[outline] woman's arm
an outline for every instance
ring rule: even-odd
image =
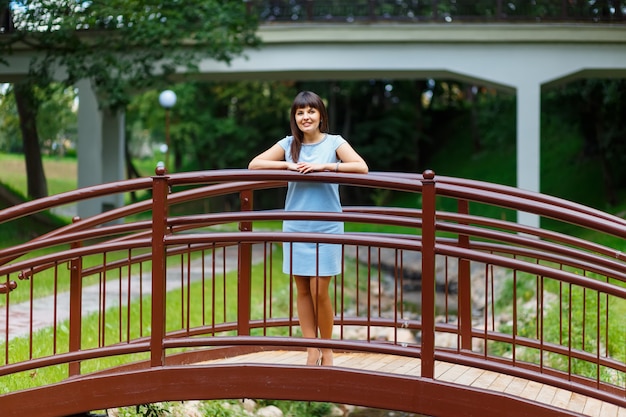
[[[336,151],[337,155],[341,162],[332,167],[331,171],[354,173],[361,173],[365,174],[368,173],[369,169],[363,158],[354,150],[350,144],[346,142],[338,147]]]
[[[368,173],[368,166],[360,155],[346,142],[339,146],[336,151],[337,156],[340,162],[336,163],[300,163],[296,164],[297,170],[302,173],[317,172],[329,171],[334,172],[359,173]]]
[[[291,164],[285,161],[285,151],[280,145],[276,144],[251,160],[248,166],[248,169],[292,169]]]

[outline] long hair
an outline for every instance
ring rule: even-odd
[[[292,142],[290,153],[293,161],[298,162],[300,152],[304,136],[303,132],[299,129],[295,120],[296,110],[308,107],[316,109],[320,114],[320,121],[319,128],[321,132],[326,133],[328,132],[328,113],[323,101],[316,93],[309,91],[301,91],[295,98],[292,104],[290,115],[290,120],[291,132],[294,139]]]

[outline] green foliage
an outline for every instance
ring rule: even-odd
[[[5,85],[5,88],[0,88],[0,150],[4,152],[17,152],[22,150],[20,126],[16,105],[9,85]]]
[[[527,302],[536,297],[536,293],[540,287],[540,280],[536,277],[528,275],[516,277],[517,315],[515,329],[512,322],[500,324],[497,330],[506,334],[514,334],[518,337],[542,338],[545,344],[555,344],[594,355],[606,355],[613,358],[623,358],[626,354],[626,324],[622,318],[626,312],[626,302],[616,297],[600,296],[592,291],[586,291],[578,287],[560,285],[556,280],[542,279],[544,305],[538,313],[536,302]],[[587,361],[552,352],[548,349],[542,352],[537,349],[517,345],[516,350],[516,360],[536,364],[542,363],[558,370],[617,385],[624,385],[626,374],[601,367]],[[508,315],[512,313],[513,294],[512,290],[513,278],[508,278],[503,289],[499,294],[496,308]],[[506,356],[511,354],[513,345],[503,342],[490,342],[488,346],[489,355]],[[609,308],[611,313],[607,314]]]
[[[314,417],[323,417],[329,415],[332,408],[331,403],[310,402],[286,401],[265,400],[258,402],[262,406],[266,406],[273,405],[281,409],[286,416],[292,416],[297,417],[301,416]]]
[[[575,163],[582,165],[593,163],[596,167],[596,172],[586,172],[588,186],[575,185],[581,190],[602,191],[609,206],[614,206],[623,198],[626,181],[626,143],[623,139],[626,135],[626,121],[622,115],[626,112],[626,80],[592,79],[584,79],[570,83],[547,95],[543,101],[545,109],[549,112],[553,111],[561,117],[565,125],[569,124],[580,132],[582,143],[576,155]]]
[[[41,105],[37,114],[37,130],[39,134],[39,140],[44,154],[60,155],[64,155],[67,150],[71,150],[75,145],[77,140],[77,114],[74,110],[76,95],[75,90],[58,83],[54,83],[45,91],[37,89],[37,94],[46,95],[39,98]]]
[[[29,75],[14,86],[20,113],[20,122],[28,169],[28,195],[35,198],[48,195],[41,159],[36,121],[41,102],[36,93],[38,88],[49,93],[52,80],[62,74],[61,82],[70,88],[82,80],[89,80],[94,89],[101,107],[113,111],[123,110],[129,102],[131,93],[157,84],[181,69],[196,70],[201,59],[205,58],[228,62],[234,57],[242,54],[245,48],[257,46],[260,41],[255,34],[257,25],[256,17],[248,13],[244,2],[227,2],[216,0],[188,0],[183,8],[178,0],[169,0],[156,2],[116,0],[101,2],[78,2],[71,0],[36,3],[16,0],[2,5],[2,13],[11,12],[8,17],[12,24],[4,29],[0,41],[0,56],[12,55],[15,44],[27,45],[35,54],[29,65]]]
[[[328,83],[310,82],[300,84],[301,89],[312,89],[328,100],[327,106],[329,113],[331,131],[343,135],[368,163],[371,171],[403,171],[414,172],[421,157],[423,144],[429,140],[429,116],[423,107],[421,97],[426,88],[425,82],[413,80],[372,80],[365,82],[344,81]]]
[[[125,407],[118,410],[118,417],[163,417],[167,416],[171,414],[171,407],[169,403],[154,403],[150,404],[143,404],[132,407]]]
[[[76,2],[72,0],[39,3],[38,7],[29,7],[28,1],[11,1],[15,31],[7,33],[0,44],[0,53],[9,54],[14,43],[26,40],[31,48],[42,53],[30,66],[31,75],[39,82],[50,78],[52,69],[59,65],[67,70],[64,82],[71,86],[81,79],[91,79],[102,100],[101,106],[113,109],[123,108],[128,102],[130,92],[152,85],[161,77],[171,75],[179,68],[195,69],[200,59],[207,58],[228,62],[243,52],[244,48],[258,45],[259,41],[255,34],[257,24],[255,16],[246,13],[245,2],[227,2],[215,0],[187,0],[184,7],[176,0],[154,2],[118,0],[102,2]]]
[[[297,91],[291,83],[273,82],[206,83],[192,82],[173,86],[178,98],[177,103],[172,109],[170,126],[172,151],[174,155],[174,167],[176,171],[187,171],[205,169],[245,168],[252,157],[289,133],[288,109]],[[165,136],[162,110],[154,104],[158,102],[156,91],[150,91],[134,98],[129,107],[128,118],[134,128],[131,137],[141,138],[140,132],[149,129],[150,137],[162,143]]]
[[[241,406],[233,401],[203,401],[200,406],[200,410],[204,416],[211,417],[245,417],[249,415],[245,411]]]
[[[34,87],[35,97],[40,106],[40,110],[37,115],[36,122],[40,146],[43,154],[49,154],[64,155],[66,151],[71,149],[71,143],[76,141],[77,115],[74,109],[74,102],[76,94],[73,88],[68,88],[58,83],[52,83],[45,88]],[[22,136],[20,129],[20,121],[13,92],[14,88],[7,84],[7,88],[0,95],[0,151],[14,153],[23,151]]]
[[[485,89],[480,89],[477,95],[478,96],[476,106],[478,110],[477,122],[480,133],[480,144],[487,150],[491,151],[500,148],[504,148],[508,150],[515,149],[516,139],[516,126],[514,122],[516,117],[516,98],[514,95],[499,93]]]

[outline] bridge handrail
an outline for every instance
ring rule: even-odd
[[[286,185],[286,181],[314,181],[325,182],[332,178],[334,182],[347,185],[370,187],[375,183],[380,187],[399,191],[420,192],[422,176],[418,174],[372,172],[366,176],[358,174],[343,174],[339,178],[330,173],[316,173],[308,174],[306,179],[295,173],[282,171],[261,171],[257,173],[246,170],[222,170],[193,172],[169,175],[169,179],[171,186],[210,183],[204,195],[195,190],[179,191],[170,198],[170,204],[179,204],[204,196],[208,197],[245,189],[271,188]],[[437,192],[443,196],[493,204],[510,209],[523,209],[533,214],[558,216],[561,209],[567,209],[568,217],[582,225],[588,224],[592,227],[602,227],[602,220],[612,223],[626,226],[626,220],[586,206],[555,197],[522,190],[514,187],[471,180],[437,176]],[[0,223],[30,215],[59,206],[116,193],[141,191],[150,188],[151,178],[141,178],[82,188],[10,207],[0,211]],[[106,223],[148,210],[151,202],[145,201],[109,211],[66,227],[63,232]],[[259,174],[268,179],[263,184],[254,183]],[[236,188],[230,183],[235,180],[241,181]],[[616,235],[626,237],[626,231],[621,231]],[[513,205],[507,196],[516,198]],[[539,206],[532,206],[535,201]]]
[[[594,253],[577,249],[560,244],[496,230],[470,226],[474,222],[489,226],[507,227],[512,232],[516,231],[514,225],[507,222],[451,213],[440,213],[437,218],[453,219],[454,223],[440,223],[438,227],[441,231],[481,238],[503,243],[474,242],[471,247],[481,247],[485,250],[507,252],[512,244],[516,245],[514,253],[531,255],[531,251],[523,249],[524,245],[540,249],[541,253],[533,252],[537,257],[552,262],[559,261],[563,264],[578,267],[585,266],[588,270],[609,275],[613,278],[626,282],[626,274],[623,270],[623,265],[619,261],[598,255],[605,255],[619,260],[621,252],[617,252],[611,248],[596,244],[585,246],[586,241],[561,234],[554,233],[544,234],[558,242],[563,239],[569,245],[576,243],[584,249],[593,249]],[[317,219],[322,220],[340,219],[346,222],[395,225],[404,227],[421,228],[420,212],[411,213],[406,210],[384,209],[374,209],[370,212],[367,208],[349,208],[339,215],[335,214],[306,212],[288,213],[282,211],[221,213],[190,216],[179,216],[167,221],[171,232],[177,234],[191,228],[199,228],[219,224],[240,221]],[[142,236],[149,237],[151,223],[146,220],[122,225],[104,226],[91,230],[84,230],[53,237],[30,244],[19,245],[6,252],[6,256],[31,250],[68,243],[84,241],[88,238],[94,240],[118,234],[127,235],[134,231],[133,235],[121,237],[110,242],[118,245],[130,239],[136,240]],[[6,268],[0,267],[0,275],[29,267],[23,263]],[[45,266],[52,267],[59,259],[58,255],[48,263],[39,258],[39,268],[32,272],[42,271]],[[110,263],[108,267],[113,269],[119,266],[115,263]],[[142,255],[136,261],[140,261],[150,255]],[[76,256],[86,256],[86,252]]]
[[[312,346],[390,353],[421,358],[423,379],[434,378],[434,360],[466,363],[560,386],[622,406],[626,406],[626,361],[611,354],[619,338],[619,329],[609,325],[609,307],[626,304],[625,259],[618,250],[577,237],[469,214],[468,202],[527,211],[600,232],[626,237],[624,220],[575,203],[499,185],[436,176],[430,171],[420,174],[387,173],[357,174],[316,173],[309,175],[280,171],[219,170],[166,175],[162,170],[149,180],[154,198],[65,226],[30,242],[0,251],[0,277],[6,277],[5,296],[0,298],[0,308],[8,317],[1,332],[7,342],[12,331],[9,327],[12,288],[6,286],[14,272],[30,280],[31,297],[40,282],[66,274],[70,276],[70,301],[82,297],[82,285],[96,277],[100,287],[98,343],[82,347],[80,303],[71,307],[69,345],[54,349],[53,356],[34,356],[25,360],[11,359],[9,343],[4,344],[4,360],[0,353],[0,376],[64,363],[69,365],[72,378],[82,377],[80,361],[141,352],[151,355],[143,367],[167,366],[165,359],[183,347],[196,356],[204,349],[220,346],[266,346],[296,348]],[[267,276],[273,250],[282,242],[306,242],[342,244],[352,269],[337,277],[334,295],[342,337],[331,340],[308,340],[293,336],[296,320],[292,310],[272,313],[271,272]],[[341,213],[292,212],[254,209],[252,193],[283,187],[290,181],[334,182],[344,186],[369,187],[421,194],[421,208],[348,207]],[[349,223],[400,227],[399,231],[347,232],[341,235],[253,230],[255,222],[289,219],[340,220]],[[212,307],[209,322],[190,322],[191,295],[192,259],[202,259],[201,275],[212,274],[210,296],[238,306],[236,317],[218,314]],[[36,202],[0,212],[2,222],[61,204],[125,190],[147,189],[144,179],[79,190]],[[150,334],[131,335],[130,327],[131,270],[151,269],[150,298]],[[572,311],[579,291],[598,301],[584,305],[581,313],[597,316],[598,324],[580,323],[583,333],[591,334],[591,341],[581,340],[570,330],[559,329],[559,338],[543,335],[544,319],[554,310],[571,326],[579,320]],[[535,307],[524,306],[520,296],[512,295],[513,329],[496,326],[498,287],[508,280],[536,287],[531,293]],[[238,193],[242,206],[231,212],[173,215],[168,210],[172,205]],[[392,272],[394,314],[376,313],[371,285],[380,285],[385,260]],[[204,264],[205,250],[214,256],[232,249],[238,251],[237,280],[214,268],[208,273]],[[269,305],[252,314],[252,247],[262,246],[265,272],[254,280],[271,294],[254,294]],[[108,326],[119,327],[118,335],[105,341],[105,291],[109,279],[118,290],[117,313],[119,320]],[[408,307],[414,298],[403,289],[413,266],[404,264],[412,255],[419,255],[421,302],[419,315]],[[168,262],[180,272],[171,278],[180,282],[181,311],[165,311]],[[590,365],[580,371],[542,358],[559,355]],[[387,327],[396,335],[383,344],[370,339],[370,330]],[[106,223],[151,210],[152,221],[140,220],[114,226]],[[367,337],[350,341],[342,335],[351,326],[367,327]],[[433,296],[439,287],[445,292],[446,304],[437,320]],[[436,210],[436,199],[456,199],[458,212]],[[434,339],[437,334],[450,334],[459,345],[441,348]],[[529,332],[515,330],[520,316],[529,316],[535,321]],[[404,343],[397,339],[401,329],[422,335],[419,341]],[[214,286],[230,282],[236,287],[236,295],[219,295]],[[181,322],[166,330],[159,315],[174,314]],[[239,231],[210,230],[215,225],[239,223]],[[267,329],[288,329],[289,337],[268,337]],[[83,267],[82,259],[97,255],[103,260]],[[485,286],[484,294],[475,296],[470,292],[475,285]],[[356,300],[346,300],[345,289],[356,292]],[[482,269],[476,285],[472,264]],[[57,249],[53,254],[35,252],[48,247]],[[127,335],[122,333],[124,315],[128,321]],[[541,360],[533,359],[533,350],[541,351]],[[122,299],[123,288],[127,288],[128,301]],[[456,310],[448,309],[448,301],[456,303]],[[16,257],[33,252],[29,260]],[[123,253],[120,259],[108,254]],[[511,349],[512,358],[502,354]],[[27,343],[34,343],[32,331]]]
[[[458,0],[454,1],[438,0],[425,1],[367,0],[356,1],[352,0],[246,0],[248,13],[258,16],[260,21],[266,24],[288,22],[316,22],[368,23],[379,22],[431,23],[506,22],[510,23],[521,22],[541,23],[550,22],[579,22],[608,23],[623,22],[626,8],[622,2],[618,1],[609,5],[604,2],[571,1],[555,2],[540,2],[492,0],[478,3],[471,0]]]

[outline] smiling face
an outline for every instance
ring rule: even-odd
[[[297,127],[306,135],[314,134],[319,132],[321,116],[319,110],[309,106],[297,109],[294,116]]]
[[[308,91],[302,91],[295,97],[290,110],[290,128],[293,138],[292,145],[290,153],[293,161],[298,161],[301,145],[304,143],[313,143],[323,139],[322,133],[328,133],[328,114],[323,100],[315,93]]]

